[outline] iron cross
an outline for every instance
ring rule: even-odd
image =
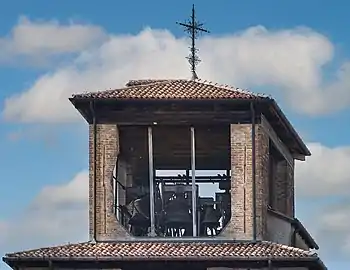
[[[197,54],[199,50],[195,47],[195,40],[197,39],[200,32],[204,32],[209,33],[209,31],[203,28],[202,29],[203,24],[196,21],[194,4],[193,3],[191,19],[185,23],[176,23],[178,24],[184,27],[185,27],[185,31],[190,34],[191,41],[190,54],[190,55],[186,57],[190,63],[192,75],[192,79],[197,79],[198,77],[196,73],[196,68],[197,64],[201,61],[198,56]]]

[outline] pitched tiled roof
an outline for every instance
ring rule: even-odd
[[[301,259],[317,257],[317,255],[304,250],[270,242],[258,242],[254,243],[244,242],[193,242],[146,241],[141,242],[110,242],[88,243],[70,244],[61,246],[38,249],[8,254],[4,257],[9,260],[18,258],[22,260],[29,259],[55,259],[73,258],[78,259],[95,259],[97,258],[106,259],[110,258],[115,261],[119,260],[166,259],[216,260],[221,259],[242,259],[246,258],[267,259],[272,258]]]
[[[260,99],[267,98],[267,96],[260,94],[255,94],[251,92],[226,85],[221,85],[206,81],[200,80],[168,79],[170,80],[133,80],[128,82],[124,88],[79,94],[73,95],[73,99],[89,98],[110,99],[170,99],[181,100],[204,99]]]

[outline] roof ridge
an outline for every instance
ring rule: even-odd
[[[121,88],[114,89],[114,91],[117,91],[126,89],[130,89],[140,87],[152,86],[156,85],[165,84],[176,80],[158,80],[160,81],[156,81],[144,84],[137,84],[128,86]]]
[[[157,83],[162,83],[167,82],[172,80],[170,79],[140,79],[138,80],[130,80],[124,85],[127,87],[141,86],[154,84]]]

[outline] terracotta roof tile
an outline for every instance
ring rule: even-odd
[[[90,98],[113,99],[171,99],[180,100],[203,99],[259,99],[268,98],[267,96],[260,94],[255,94],[251,92],[226,85],[221,85],[206,81],[200,80],[190,80],[176,79],[174,80],[133,80],[128,82],[124,88],[79,94],[75,94],[72,98]]]
[[[36,258],[40,259],[47,258],[74,258],[79,259],[100,258],[104,259],[108,258],[128,260],[149,259],[196,259],[201,260],[202,258],[206,260],[215,259],[240,259],[249,257],[253,257],[258,259],[271,258],[300,258],[317,257],[317,255],[304,250],[270,242],[260,242],[254,243],[244,242],[201,242],[157,241],[145,241],[141,242],[110,242],[88,243],[71,244],[55,247],[43,248],[32,250],[9,254],[4,257],[8,259],[14,259],[18,258],[25,259],[31,259]]]

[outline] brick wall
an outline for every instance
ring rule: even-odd
[[[294,161],[290,165],[286,160],[278,161],[277,168],[277,173],[276,173],[273,185],[274,185],[274,195],[273,193],[274,198],[272,208],[277,211],[292,218],[294,217]]]
[[[274,209],[281,212],[286,215],[290,217],[294,217],[294,159],[292,155],[289,150],[281,140],[271,126],[265,117],[261,114],[261,125],[264,131],[268,136],[270,140],[271,145],[279,152],[280,160],[283,159],[277,166],[277,172],[275,176],[274,182],[275,184],[274,188],[275,194],[273,200],[273,204]]]
[[[251,124],[232,124],[230,128],[231,158],[231,220],[223,231],[222,236],[232,239],[253,239],[253,230],[252,155]],[[97,240],[111,240],[130,236],[117,220],[114,214],[112,177],[113,171],[119,151],[119,135],[117,125],[97,125],[96,186],[96,191],[97,195],[96,200],[96,228]],[[269,192],[268,179],[269,172],[268,171],[270,137],[262,125],[256,124],[256,209],[257,239],[264,239],[267,231],[267,209]],[[277,195],[277,210],[282,212],[287,215],[294,216],[294,163],[284,162],[280,169],[281,171],[280,176],[276,179]],[[89,194],[90,238],[93,238],[94,230],[94,182],[93,129],[90,125],[89,136],[90,175],[89,186]],[[124,196],[120,196],[122,201]]]
[[[253,239],[253,192],[252,188],[253,184],[252,169],[252,151],[251,130],[252,128],[250,124],[233,124],[230,131],[231,143],[231,220],[223,231],[222,236],[234,239]],[[269,194],[269,144],[272,143],[270,135],[262,125],[256,124],[256,176],[256,213],[257,239],[266,239],[267,235],[267,209]],[[290,217],[294,217],[294,160],[284,160],[279,162],[277,169],[277,173],[274,180],[274,209]]]
[[[258,228],[257,232],[260,239],[266,239],[267,229],[267,208],[269,192],[268,182],[269,170],[268,172],[269,158],[269,137],[261,125],[257,125],[256,130],[256,179],[257,185],[256,189],[257,211],[257,224]]]
[[[249,124],[232,124],[230,132],[231,144],[231,220],[223,231],[222,236],[234,239],[253,239],[253,204],[252,150],[252,139],[251,134],[252,126]],[[256,124],[256,211],[257,239],[263,239],[266,231],[267,199],[267,180],[268,156],[269,142],[268,137],[260,126]]]
[[[119,133],[116,125],[100,124],[96,126],[97,130],[96,139],[96,187],[94,181],[94,133],[92,124],[89,127],[89,229],[90,239],[93,239],[95,230],[97,241],[109,240],[113,240],[130,237],[128,233],[118,222],[114,213],[114,204],[112,178],[113,172],[119,151]],[[94,189],[96,189],[96,205],[94,205]],[[96,213],[96,228],[94,228],[94,213]]]
[[[294,173],[295,163],[293,159],[292,164],[287,164],[287,188],[286,201],[287,199],[286,206],[286,215],[293,218],[295,217],[295,188]]]
[[[278,211],[284,214],[286,214],[286,207],[287,203],[286,199],[287,187],[287,162],[284,160],[280,161],[279,161],[276,167],[276,172],[273,185],[274,184],[275,188],[274,189],[275,193],[274,194],[274,198],[275,198],[273,206],[274,210]]]

